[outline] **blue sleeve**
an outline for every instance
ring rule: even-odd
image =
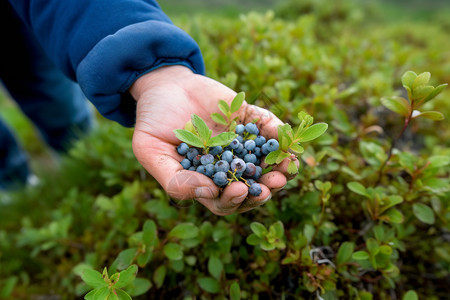
[[[189,35],[174,25],[154,0],[10,0],[11,4],[25,23],[29,26],[51,59],[72,79],[78,82],[89,100],[93,103],[102,115],[128,127],[133,126],[135,121],[135,104],[127,90],[138,77],[161,66],[179,64],[189,67],[194,73],[204,74],[204,64],[198,45]]]

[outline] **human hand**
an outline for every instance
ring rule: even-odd
[[[217,124],[211,120],[210,114],[219,111],[217,104],[220,98],[230,104],[236,93],[227,87],[216,81],[207,77],[195,74],[188,68],[178,65],[159,68],[137,79],[129,91],[137,102],[137,113],[135,129],[132,143],[135,156],[147,171],[157,180],[170,196],[178,200],[188,200],[195,199],[216,215],[227,215],[236,212],[240,213],[250,210],[263,204],[271,198],[271,192],[275,192],[283,188],[292,175],[287,173],[287,160],[276,166],[272,171],[262,176],[259,181],[263,192],[258,196],[248,196],[248,187],[242,182],[233,182],[220,193],[218,188],[210,178],[197,172],[184,170],[180,163],[182,157],[176,152],[176,146],[181,142],[175,137],[174,130],[183,128],[186,122],[190,120],[193,113],[201,117],[213,131],[213,136],[226,130],[225,126]],[[283,124],[280,120],[267,110],[248,104],[244,101],[239,111],[235,114],[239,119],[238,123],[245,124],[255,119],[260,119],[257,123],[261,134],[268,138],[277,138],[277,126]]]

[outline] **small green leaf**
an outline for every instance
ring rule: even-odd
[[[218,113],[214,113],[212,114],[211,115],[211,119],[215,122],[222,125],[227,125],[227,123],[224,117]]]
[[[416,102],[416,103],[414,106],[415,108],[421,105],[428,96],[434,91],[434,87],[432,86],[420,86],[412,90],[413,97]]]
[[[94,288],[102,287],[108,285],[105,281],[102,276],[98,271],[91,269],[86,268],[83,272],[81,277],[84,282],[88,285]]]
[[[417,74],[415,72],[411,71],[408,71],[403,74],[401,79],[403,86],[411,87],[414,81],[417,77]]]
[[[433,120],[442,120],[444,119],[444,115],[440,112],[436,111],[428,111],[420,112],[416,110],[413,111],[412,117],[413,119],[421,117]]]
[[[228,104],[228,103],[223,100],[219,100],[218,106],[220,110],[224,115],[228,117],[230,114],[231,116],[230,108]]]
[[[265,163],[269,165],[274,164],[276,163],[278,156],[283,152],[280,150],[275,150],[277,151],[270,152],[265,158]]]
[[[328,126],[328,124],[324,123],[318,123],[309,127],[302,132],[299,137],[299,141],[302,142],[307,142],[315,139],[322,135],[327,130]]]
[[[195,114],[192,114],[191,116],[192,122],[200,138],[203,142],[204,143],[210,139],[212,132],[208,127],[202,118]]]
[[[345,263],[349,261],[352,256],[352,254],[354,250],[355,244],[352,242],[344,242],[340,247],[337,254],[336,259],[337,264],[340,265]]]
[[[272,231],[272,229],[275,233],[275,236],[279,238],[282,238],[284,235],[284,226],[282,222],[281,221],[277,221],[270,226],[269,230]]]
[[[392,247],[391,247],[388,245],[382,245],[379,247],[380,253],[387,255],[393,254],[392,253]]]
[[[441,93],[447,86],[448,84],[446,83],[444,84],[442,84],[436,87],[435,88],[431,94],[423,101],[426,102],[427,102],[431,100]]]
[[[164,280],[166,276],[167,270],[165,266],[163,265],[161,265],[154,271],[153,276],[153,280],[156,285],[157,288],[161,288],[164,282]]]
[[[152,286],[152,284],[150,280],[146,278],[134,278],[136,279],[132,282],[131,286],[127,287],[126,291],[130,296],[134,297],[142,295],[146,293]]]
[[[138,267],[136,265],[132,265],[127,268],[127,269],[120,272],[119,280],[115,285],[116,288],[121,288],[125,287],[131,283],[135,278],[138,271]]]
[[[258,222],[252,222],[250,225],[251,230],[255,233],[258,237],[263,238],[267,233],[268,232],[265,226],[262,224]]]
[[[366,260],[370,258],[369,252],[368,254],[366,251],[356,251],[358,252],[353,253],[352,258],[355,260]]]
[[[183,257],[183,251],[182,247],[178,244],[174,243],[168,243],[163,247],[163,251],[166,256],[167,257],[171,260],[181,260]]]
[[[381,99],[381,103],[387,108],[392,111],[405,117],[409,117],[410,112],[411,108],[410,104],[405,98],[401,97],[392,97],[390,98],[383,98]]]
[[[255,234],[253,233],[249,235],[246,239],[247,243],[250,245],[255,246],[260,244],[262,240],[260,240],[262,239]]]
[[[411,87],[413,90],[420,86],[426,85],[429,81],[431,76],[430,72],[424,72],[420,74],[419,74],[414,80],[411,86]]]
[[[155,222],[152,220],[148,220],[144,223],[143,228],[143,234],[142,239],[143,241],[148,247],[153,246],[155,245],[157,238],[157,230]]]
[[[294,174],[298,173],[298,168],[294,161],[290,161],[288,165],[288,166],[287,170],[289,174]]]
[[[391,223],[402,223],[404,219],[404,217],[400,211],[394,208],[392,208],[386,212],[383,216],[387,217],[387,221],[388,221]]]
[[[239,300],[241,299],[240,294],[240,287],[238,283],[239,282],[235,282],[231,284],[230,289],[230,299],[233,300]]]
[[[413,212],[416,217],[421,221],[424,223],[429,224],[433,224],[435,221],[434,213],[430,207],[422,203],[417,203],[413,204]]]
[[[419,300],[419,298],[417,294],[414,290],[409,290],[407,293],[406,292],[402,298],[402,300]]]
[[[219,283],[215,278],[207,277],[202,277],[197,279],[197,282],[203,290],[209,293],[217,293],[220,291],[220,287]]]
[[[280,164],[283,160],[290,157],[290,153],[281,151],[280,152],[277,157],[275,162],[276,164]]]
[[[179,223],[181,224],[177,224],[169,233],[168,236],[169,238],[174,237],[180,239],[189,239],[194,238],[198,236],[199,230],[197,226],[192,223]]]
[[[375,256],[380,250],[380,248],[378,243],[375,239],[371,238],[368,238],[366,241],[366,246],[370,254],[371,252],[372,256]]]
[[[132,298],[124,291],[120,289],[116,289],[115,292],[117,296],[118,299],[121,300],[132,300]]]
[[[227,145],[231,143],[238,135],[232,132],[223,132],[211,138],[210,138],[207,144],[207,146],[211,147]]]
[[[138,248],[130,248],[120,252],[116,260],[117,262],[117,268],[121,270],[125,269],[129,267],[133,261],[137,253]]]
[[[176,137],[183,142],[195,147],[202,148],[204,147],[203,142],[198,136],[193,134],[192,132],[182,129],[175,129],[174,132]]]
[[[347,182],[347,187],[352,191],[358,194],[366,197],[370,199],[371,199],[371,195],[369,194],[364,186],[358,182],[349,182],[348,184]]]
[[[222,262],[217,256],[213,255],[209,257],[208,264],[208,270],[211,275],[218,280],[219,280],[223,270],[223,264]]]
[[[232,101],[231,106],[231,113],[237,112],[240,108],[243,103],[245,98],[245,93],[243,92],[241,92],[237,94]]]
[[[294,143],[290,145],[289,149],[293,152],[298,155],[303,153],[304,152],[304,148],[298,144],[296,143]]]
[[[84,299],[89,300],[105,300],[110,298],[108,297],[112,294],[111,293],[110,289],[106,286],[106,287],[97,288],[91,291],[87,294],[85,295]]]

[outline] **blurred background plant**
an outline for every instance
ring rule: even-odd
[[[101,273],[105,266],[117,288],[137,299],[379,299],[445,299],[448,295],[450,260],[449,232],[450,90],[445,88],[434,100],[422,104],[421,111],[437,111],[445,117],[442,121],[418,117],[400,134],[405,123],[400,97],[413,100],[403,86],[413,84],[401,77],[410,69],[417,75],[431,73],[428,84],[434,87],[450,81],[450,8],[447,1],[287,1],[279,4],[275,1],[187,1],[165,0],[160,3],[172,19],[198,41],[206,61],[207,75],[238,91],[245,91],[249,102],[268,108],[284,121],[296,126],[297,114],[303,110],[314,116],[315,121],[330,124],[326,134],[312,144],[305,143],[300,174],[262,207],[241,215],[216,217],[195,203],[189,202],[183,207],[174,204],[160,187],[135,160],[131,148],[132,131],[98,117],[99,126],[56,164],[31,125],[4,95],[0,100],[0,114],[18,133],[20,141],[29,152],[34,170],[42,181],[39,186],[0,197],[0,261],[0,298],[23,299],[80,299],[92,289],[104,287],[91,269]],[[127,280],[120,283],[115,272],[125,272]]]

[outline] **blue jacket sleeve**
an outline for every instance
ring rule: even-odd
[[[174,25],[162,11],[155,0],[9,0],[22,19],[32,30],[48,55],[70,78],[78,82],[89,100],[93,103],[102,115],[128,127],[133,126],[135,121],[135,102],[126,91],[138,77],[160,66],[178,64],[188,66],[194,73],[204,74],[204,64],[198,45],[189,35]]]

